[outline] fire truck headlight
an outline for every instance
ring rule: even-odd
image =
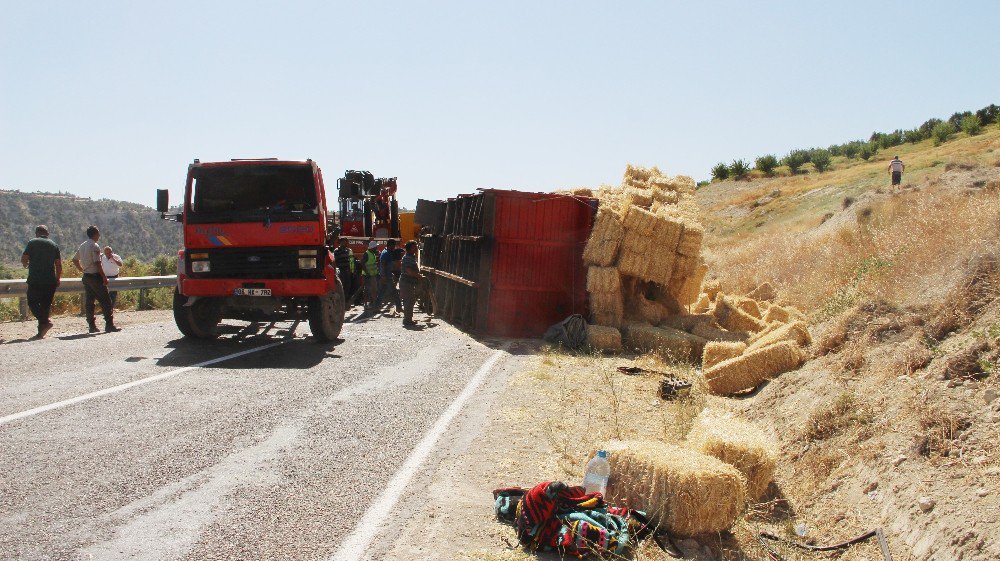
[[[192,273],[207,273],[211,270],[209,261],[194,261],[191,263]]]
[[[315,269],[317,266],[317,259],[314,257],[310,258],[298,258],[298,265],[300,269]]]

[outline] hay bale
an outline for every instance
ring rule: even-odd
[[[622,289],[621,276],[616,267],[608,267],[588,266],[587,283],[587,291],[591,293],[599,292],[606,293],[621,293]]]
[[[645,511],[653,524],[676,536],[692,536],[720,532],[731,528],[744,507],[746,494],[744,477],[737,468],[713,457],[675,445],[654,441],[624,441],[606,445],[611,472],[607,487],[607,498],[609,503]]]
[[[622,273],[643,280],[668,285],[671,277],[676,249],[683,227],[680,222],[655,215],[638,207],[630,206],[623,221],[625,231],[618,262],[618,267]]]
[[[728,331],[715,324],[702,323],[694,326],[691,331],[692,334],[710,341],[727,341],[731,342],[744,341],[748,338],[748,333],[739,331]]]
[[[632,206],[639,207],[646,210],[650,209],[654,200],[652,194],[646,191],[642,191],[637,189],[630,189],[627,193],[626,198],[627,204]]]
[[[703,373],[710,390],[717,395],[730,395],[754,389],[763,382],[771,379],[780,374],[797,368],[803,361],[802,353],[797,344],[791,341],[783,341],[724,361],[704,370]]]
[[[667,306],[659,302],[645,298],[643,295],[639,294],[632,301],[633,306],[639,318],[652,325],[657,325],[670,315],[670,311]]]
[[[709,341],[704,347],[702,358],[702,368],[706,369],[726,360],[739,356],[746,350],[747,346],[744,342],[731,342]]]
[[[762,313],[757,301],[746,297],[734,297],[733,300],[737,308],[750,315],[758,319],[762,319]]]
[[[707,340],[697,336],[676,329],[656,327],[642,323],[633,322],[625,325],[623,329],[623,339],[624,345],[631,349],[642,352],[653,352],[665,358],[693,362],[699,360]]]
[[[708,312],[711,308],[712,301],[706,293],[702,293],[694,305],[692,309],[692,313],[697,314],[702,314]]]
[[[778,455],[775,439],[753,424],[731,416],[704,410],[695,420],[686,439],[687,446],[702,453],[716,458],[738,469],[746,479],[747,499],[751,501],[759,500],[764,494],[775,474]]]
[[[691,257],[697,257],[700,253],[701,248],[705,232],[703,226],[695,222],[688,221],[684,223],[684,227],[677,249],[677,253]]]
[[[591,321],[596,324],[615,327],[621,327],[624,317],[624,300],[622,292],[593,292],[589,294],[589,304],[591,317]]]
[[[773,286],[768,282],[764,282],[749,292],[745,296],[754,300],[763,301],[771,301],[777,298],[777,293]]]
[[[620,331],[614,327],[597,325],[588,325],[586,333],[586,342],[588,346],[597,351],[613,353],[619,353],[622,349],[622,340]]]
[[[807,347],[813,342],[806,323],[801,321],[796,321],[791,323],[782,325],[760,337],[749,345],[748,351],[752,351],[758,349],[783,341],[790,341],[794,342],[801,347]]]
[[[770,307],[764,315],[763,320],[768,323],[775,322],[787,323],[791,320],[791,315],[789,311],[783,307],[775,304],[770,306]]]
[[[721,291],[721,282],[717,279],[712,279],[705,282],[703,289],[704,293],[707,294],[709,299],[714,302],[718,295]]]
[[[571,190],[571,193],[576,196],[589,197],[593,197],[595,192],[590,188],[577,188]]]
[[[718,328],[719,327],[714,317],[710,314],[679,314],[677,315],[672,315],[666,318],[660,323],[660,327],[667,327],[691,333],[694,328],[699,324],[707,324],[710,326]]]
[[[755,332],[763,330],[766,326],[763,321],[747,313],[735,306],[733,302],[719,292],[716,298],[713,313],[720,325],[730,331],[740,331]]]
[[[752,334],[745,341],[747,345],[751,345],[762,337],[770,333],[776,329],[784,325],[782,322],[775,321],[768,324],[764,330]]]
[[[583,259],[586,264],[605,267],[614,265],[617,261],[624,233],[621,217],[610,208],[606,208],[602,205],[596,215],[590,236],[583,252]]]

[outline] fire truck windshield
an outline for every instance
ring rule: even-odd
[[[189,201],[188,222],[230,222],[253,221],[265,218],[275,221],[315,220],[318,213],[317,195],[311,165],[247,165],[239,166],[201,167],[192,169],[192,183]]]

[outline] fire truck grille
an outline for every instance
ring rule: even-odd
[[[189,250],[187,258],[189,262],[187,269],[192,278],[236,278],[259,279],[314,278],[322,278],[326,254],[326,249],[318,247],[282,247],[280,248],[239,248],[233,249]],[[209,253],[210,272],[191,273],[190,254]],[[316,257],[316,268],[300,269],[300,258]],[[308,255],[300,254],[300,250],[309,251]]]

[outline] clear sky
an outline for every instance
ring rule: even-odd
[[[704,179],[713,163],[860,138],[1000,101],[1000,2],[875,2],[624,2],[473,2],[35,2],[0,0],[0,188],[70,192],[154,204],[154,189],[169,187],[176,202],[189,161],[271,156],[318,160],[329,186],[346,169],[369,169],[379,176],[399,176],[401,203],[412,208],[417,198],[441,198],[483,187],[543,190],[619,182],[626,162],[658,166],[666,172]]]

